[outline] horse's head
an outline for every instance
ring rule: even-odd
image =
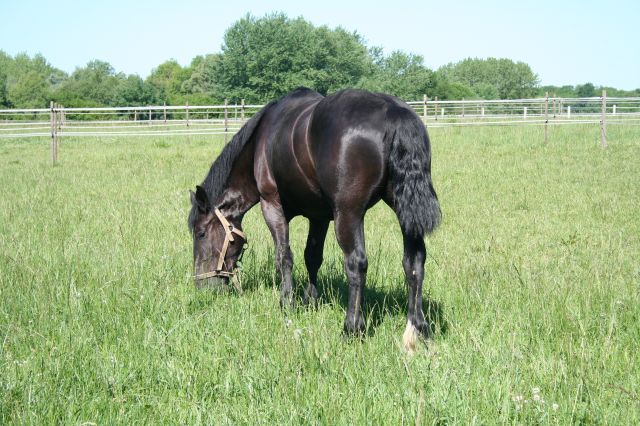
[[[195,193],[190,191],[192,207],[189,216],[189,225],[193,239],[194,277],[199,288],[209,285],[225,284],[233,276],[237,264],[242,254],[246,240],[245,234],[226,219],[218,209],[211,206],[205,190],[197,185]]]

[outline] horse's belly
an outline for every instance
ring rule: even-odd
[[[323,195],[318,185],[307,176],[297,173],[293,170],[289,170],[286,174],[276,177],[276,181],[281,202],[283,206],[285,213],[288,217],[292,217],[300,215],[314,219],[331,219],[333,216],[333,211],[329,202]]]

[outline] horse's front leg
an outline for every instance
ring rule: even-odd
[[[272,235],[275,245],[276,268],[281,278],[281,293],[280,304],[282,308],[289,308],[294,306],[292,270],[293,262],[293,256],[289,246],[289,225],[281,205],[278,201],[268,201],[261,198],[261,206],[264,218]]]
[[[364,229],[363,215],[349,214],[342,214],[338,213],[335,218],[335,225],[336,237],[341,248],[344,254],[345,271],[349,282],[349,302],[344,325],[344,332],[347,334],[362,334],[365,329],[365,325],[362,310],[362,306],[364,298],[364,289],[368,264],[365,248]]]

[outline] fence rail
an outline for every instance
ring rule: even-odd
[[[247,119],[257,112],[264,105],[245,105],[243,100],[240,104],[225,103],[221,105],[143,106],[83,108],[68,108],[52,103],[48,109],[0,109],[0,139],[13,138],[49,137],[52,141],[52,159],[56,161],[59,137],[71,137],[202,135],[228,135],[237,132]],[[468,100],[444,101],[424,96],[422,101],[407,102],[429,127],[478,126],[511,126],[520,125],[543,126],[546,141],[549,126],[563,125],[600,124],[602,145],[606,147],[606,126],[619,124],[640,125],[640,97],[607,97],[604,90],[602,96],[585,98],[560,98],[546,96],[542,98],[507,100]]]

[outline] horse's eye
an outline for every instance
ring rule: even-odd
[[[203,231],[197,233],[196,238],[199,240],[203,240],[207,234]]]

